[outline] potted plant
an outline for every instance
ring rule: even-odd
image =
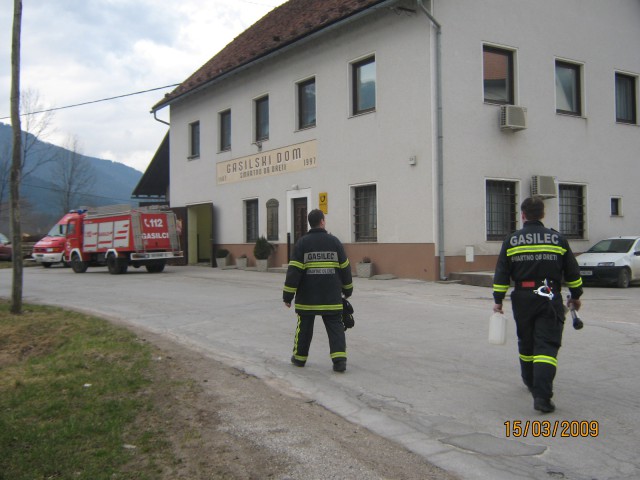
[[[356,272],[358,277],[366,278],[370,278],[373,273],[373,265],[369,257],[365,256],[361,261],[356,264]]]
[[[241,254],[236,260],[236,265],[238,269],[246,270],[247,266],[247,255],[245,254]]]
[[[219,268],[223,268],[227,266],[229,263],[229,250],[222,248],[216,250],[216,254],[215,255],[216,259],[216,263]]]
[[[274,250],[274,246],[263,236],[258,238],[254,247],[254,255],[256,259],[256,265],[258,271],[267,271],[268,267],[268,259],[271,254]]]

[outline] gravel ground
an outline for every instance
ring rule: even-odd
[[[154,394],[159,413],[157,419],[144,419],[164,423],[164,430],[170,432],[173,449],[178,458],[170,466],[165,465],[162,479],[264,479],[299,480],[352,479],[452,480],[456,478],[401,446],[372,433],[366,429],[350,423],[307,398],[274,388],[263,381],[210,358],[205,353],[196,351],[160,335],[136,330],[139,337],[156,347],[156,381],[167,387]]]

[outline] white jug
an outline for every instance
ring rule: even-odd
[[[496,312],[491,315],[490,320],[488,341],[492,344],[499,345],[504,345],[506,342],[506,327],[507,321],[505,316],[498,312]]]

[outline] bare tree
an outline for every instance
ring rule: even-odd
[[[23,179],[43,164],[54,161],[54,155],[48,151],[53,150],[49,144],[45,144],[45,151],[41,152],[35,159],[32,154],[39,141],[44,142],[52,129],[52,123],[54,116],[54,112],[46,109],[43,103],[41,102],[39,93],[32,89],[25,89],[20,96],[20,101],[23,120],[22,165],[22,175]]]
[[[81,155],[77,138],[70,135],[65,146],[66,151],[62,153],[62,157],[57,160],[54,172],[54,180],[60,193],[60,198],[61,214],[67,213],[71,209],[77,207],[79,203],[94,185],[96,177],[94,168],[86,158]]]
[[[22,134],[20,119],[20,107],[19,103],[20,97],[20,47],[22,15],[22,0],[14,0],[14,13],[12,33],[11,70],[11,115],[13,139],[12,148],[12,163],[10,179],[11,219],[11,229],[13,249],[12,261],[13,267],[12,297],[11,312],[15,314],[22,314],[22,293],[23,281],[22,246],[19,203],[20,199],[20,189],[22,162],[21,156],[22,148],[21,142]]]
[[[21,146],[20,150],[21,154],[21,182],[42,165],[55,160],[52,146],[43,142],[51,131],[53,116],[53,112],[47,110],[40,100],[38,92],[34,90],[28,89],[20,93],[20,117],[24,119],[21,125],[22,131]],[[0,151],[0,213],[2,207],[2,203],[6,196],[9,189],[11,164],[11,145],[5,143]],[[37,146],[39,150],[38,155],[34,155]]]

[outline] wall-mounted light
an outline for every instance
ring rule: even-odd
[[[416,165],[417,161],[417,157],[415,156],[410,156],[409,159],[409,165]]]
[[[262,142],[260,141],[256,141],[255,143],[256,147],[257,145],[258,151],[262,151]]]
[[[299,190],[299,185],[297,184],[293,184],[291,187],[292,190]]]

